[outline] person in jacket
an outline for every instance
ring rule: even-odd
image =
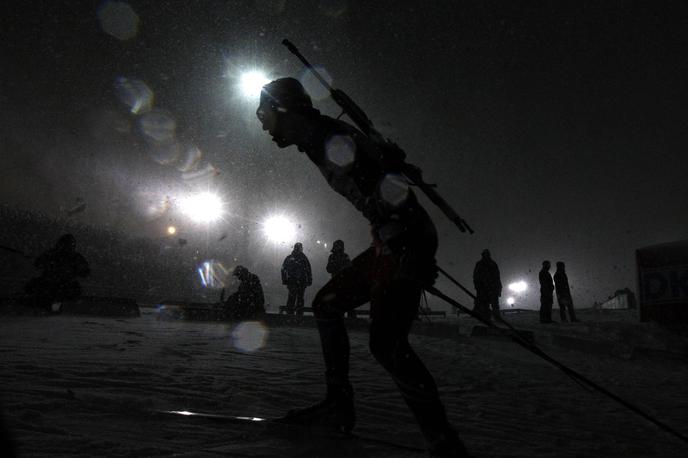
[[[554,287],[553,279],[549,272],[551,267],[550,261],[546,260],[542,264],[542,268],[539,273],[540,293],[540,304],[539,317],[541,323],[554,323],[551,316],[552,312]]]
[[[554,281],[557,300],[560,310],[560,317],[562,323],[567,321],[567,311],[568,313],[568,317],[571,322],[577,322],[572,300],[568,279],[565,269],[565,263],[560,261],[555,264],[557,268],[553,278]]]
[[[481,258],[476,264],[473,273],[473,280],[476,293],[475,307],[474,309],[481,317],[491,322],[490,309],[495,320],[502,321],[499,305],[499,297],[501,297],[502,287],[498,265],[491,257],[491,252],[487,249],[483,249]]]
[[[341,240],[336,240],[332,246],[331,254],[329,255],[326,270],[333,277],[342,270],[351,266],[351,261],[344,248],[344,242]],[[356,310],[351,310],[347,312],[347,317],[352,318],[356,318]]]
[[[285,258],[281,269],[282,283],[287,286],[288,292],[288,296],[286,306],[286,313],[290,315],[296,314],[303,315],[305,289],[312,284],[312,274],[310,262],[304,253],[302,243],[299,242],[294,245],[292,253]]]
[[[265,312],[265,303],[263,289],[259,277],[255,274],[250,272],[246,267],[239,265],[233,270],[233,276],[237,277],[240,282],[237,291],[228,297],[224,304],[226,317],[230,319],[236,319],[240,320],[260,318]]]
[[[90,275],[89,264],[83,256],[76,251],[76,238],[71,234],[64,234],[57,240],[56,245],[39,256],[35,261],[34,266],[42,271],[39,277],[30,280],[25,288],[25,292],[33,299],[35,304],[49,311],[59,312],[61,303],[66,300],[73,300],[81,297],[82,291],[78,278],[84,278]]]

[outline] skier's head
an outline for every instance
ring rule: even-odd
[[[490,251],[488,249],[484,249],[481,254],[483,259],[490,259],[491,255]]]
[[[298,143],[302,138],[303,127],[307,117],[319,113],[313,106],[311,99],[298,79],[286,77],[275,80],[265,85],[261,91],[260,102],[256,115],[262,124],[263,130],[267,130],[272,136],[275,143],[281,148]]]
[[[331,253],[332,252],[343,252],[344,250],[344,242],[341,240],[337,240],[333,242]]]
[[[302,243],[298,242],[294,244],[293,251],[296,252],[303,252],[303,248]]]
[[[549,260],[546,260],[542,262],[542,265],[543,269],[549,271],[551,267],[551,264]]]
[[[560,261],[556,263],[557,270],[564,270],[565,268],[565,263],[561,261]]]
[[[237,266],[236,266],[233,272],[233,276],[237,277],[238,279],[243,281],[247,276],[249,272],[247,268],[243,266],[239,265]]]
[[[72,234],[68,233],[59,237],[56,243],[57,250],[66,251],[74,251],[76,248],[76,239]]]

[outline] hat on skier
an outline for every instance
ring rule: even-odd
[[[308,111],[313,110],[312,100],[299,80],[289,77],[285,77],[273,81],[263,86],[260,97],[260,106],[267,104],[274,106],[276,109],[302,111]]]

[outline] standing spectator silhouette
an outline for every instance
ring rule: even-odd
[[[554,285],[553,280],[549,272],[551,265],[550,261],[546,260],[542,262],[542,268],[539,273],[539,279],[541,296],[540,299],[541,304],[539,312],[540,323],[554,323],[551,316],[553,303]]]
[[[228,297],[225,303],[226,317],[233,319],[255,319],[265,313],[264,304],[264,296],[262,286],[259,277],[249,271],[246,267],[239,265],[233,270],[233,276],[237,277],[240,281],[237,291]]]
[[[499,306],[499,297],[501,296],[502,286],[499,269],[496,263],[491,257],[490,251],[487,249],[482,250],[482,258],[476,263],[473,274],[473,280],[476,293],[475,307],[474,310],[487,321],[491,321],[490,314],[490,308],[496,321],[502,321]]]
[[[342,270],[351,266],[351,260],[344,250],[344,242],[341,240],[337,240],[333,243],[330,256],[328,258],[328,262],[325,270],[333,277]],[[356,318],[356,309],[347,312],[347,317],[352,318]]]
[[[567,275],[566,275],[564,262],[560,261],[556,263],[557,269],[554,275],[555,288],[560,311],[561,322],[566,322],[567,320],[566,311],[568,311],[569,318],[571,322],[577,322],[575,314]]]
[[[284,259],[281,270],[282,282],[288,289],[288,297],[286,307],[286,313],[290,315],[296,314],[303,315],[304,299],[305,289],[312,284],[312,277],[311,266],[307,257],[303,252],[302,244],[300,242],[295,244],[292,253]]]
[[[53,303],[60,303],[65,300],[74,300],[81,296],[82,290],[77,278],[86,277],[90,274],[90,268],[84,257],[76,251],[76,238],[71,234],[64,234],[57,241],[55,246],[42,254],[36,259],[34,266],[43,271],[40,276],[29,281],[25,288],[25,292],[34,299],[36,305],[51,311]],[[54,311],[59,312],[59,308]]]

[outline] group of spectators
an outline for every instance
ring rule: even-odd
[[[569,321],[574,322],[578,321],[575,314],[570,288],[564,262],[556,262],[557,269],[553,279],[549,272],[551,267],[550,261],[545,260],[539,273],[540,293],[541,291],[539,315],[540,322],[544,324],[554,323],[551,317],[555,291],[559,305],[561,322]],[[474,311],[485,321],[490,321],[493,317],[497,322],[502,320],[499,303],[502,290],[502,284],[498,265],[491,257],[490,250],[484,249],[480,260],[476,263],[473,274],[473,279],[476,295]]]
[[[312,285],[312,268],[309,260],[303,252],[303,246],[301,242],[296,242],[292,251],[284,260],[281,269],[282,284],[287,287],[288,294],[284,310],[289,315],[303,315],[305,306],[304,296],[306,288]],[[264,295],[259,278],[243,266],[237,266],[232,274],[239,279],[240,283],[237,291],[224,300],[224,291],[222,295],[226,317],[237,319],[254,318],[265,312],[264,305]],[[332,276],[351,265],[351,260],[344,250],[344,241],[336,240],[333,245],[326,269]],[[355,317],[355,312],[351,311],[348,316]]]

